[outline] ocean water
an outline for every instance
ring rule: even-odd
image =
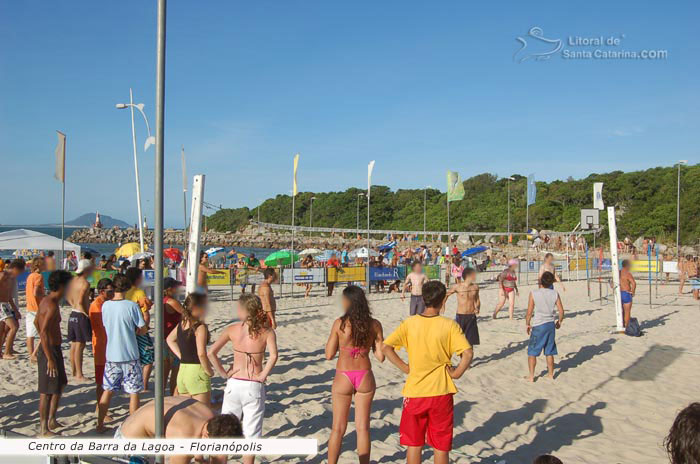
[[[82,249],[90,251],[97,255],[98,261],[101,255],[110,256],[117,248],[117,244],[105,243],[75,243],[81,246]],[[19,226],[12,227],[0,226],[0,233],[21,228],[32,230],[59,238],[61,237],[61,227],[55,227]],[[254,252],[257,258],[263,259],[276,250],[272,249],[247,247],[235,247],[236,250],[246,255]],[[0,250],[0,257],[5,258],[11,258],[14,250]],[[172,248],[185,249],[180,245],[164,243],[164,248]],[[66,240],[76,228],[72,227],[70,228],[65,228],[65,236]],[[225,247],[226,252],[230,251],[232,247]]]

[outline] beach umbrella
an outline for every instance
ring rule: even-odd
[[[141,251],[140,243],[135,242],[131,242],[123,245],[114,252],[117,257],[122,257],[124,258],[132,256]],[[147,249],[147,245],[144,245],[144,248]]]
[[[370,256],[380,256],[378,255],[380,254],[373,250],[369,249],[369,251],[367,247],[362,247],[354,250],[349,253],[349,257],[352,258],[367,258]]]
[[[488,250],[488,247],[484,246],[480,246],[476,247],[470,248],[462,252],[461,256],[464,257],[472,256],[473,255],[484,252]]]
[[[270,267],[285,266],[290,264],[299,260],[299,254],[296,253],[289,250],[279,250],[267,256],[264,261],[266,267]]]
[[[225,249],[222,247],[212,247],[204,251],[210,258],[221,253],[225,252]]]
[[[378,247],[379,251],[383,252],[392,250],[397,244],[397,242],[395,241],[390,241]]]
[[[153,257],[153,253],[149,252],[138,252],[129,257],[128,256],[129,261],[134,262],[132,261],[147,259]]]
[[[331,250],[325,250],[320,254],[314,257],[315,260],[320,262],[324,262],[328,261],[335,252]]]
[[[307,256],[309,255],[314,256],[322,254],[323,252],[322,250],[314,248],[307,248],[309,249],[305,249],[298,254],[301,256]]]
[[[163,251],[163,253],[164,257],[173,261],[177,263],[181,262],[183,258],[182,251],[176,248],[168,248]]]

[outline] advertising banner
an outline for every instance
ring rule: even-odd
[[[328,275],[327,276],[328,282],[352,282],[365,281],[366,277],[366,270],[364,266],[359,266],[355,267],[343,267],[338,269],[334,268],[327,268]]]
[[[325,282],[325,278],[326,272],[325,268],[313,268],[309,269],[283,269],[283,283],[321,283]]]

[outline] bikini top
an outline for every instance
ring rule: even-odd
[[[358,359],[361,355],[369,352],[368,348],[357,347],[347,346],[346,347],[342,347],[339,349],[347,351],[353,359]]]
[[[251,378],[250,367],[249,367],[252,362],[253,370],[255,366],[256,365],[255,360],[253,357],[254,354],[263,354],[264,356],[265,351],[257,352],[251,352],[236,350],[235,348],[233,349],[234,353],[241,353],[246,355],[246,374],[248,379],[250,379]]]

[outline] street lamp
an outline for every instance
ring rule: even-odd
[[[315,198],[317,197],[313,196],[310,199],[310,228],[314,227],[313,226],[313,201],[317,199]],[[310,232],[309,235],[311,235],[311,231],[308,232]]]
[[[146,124],[148,135],[144,145],[144,152],[150,147],[150,145],[155,144],[155,137],[152,136],[150,132],[150,127],[146,116],[143,110],[145,104],[133,104],[133,93],[130,87],[130,104],[120,103],[116,104],[116,109],[123,109],[130,108],[131,112],[131,119],[132,139],[134,162],[135,177],[136,183],[137,206],[140,243],[140,247],[142,254],[145,250],[144,247],[143,224],[143,219],[141,206],[140,187],[136,141],[134,121],[134,108],[138,109],[142,115]]]
[[[424,234],[423,239],[425,243],[426,240],[426,222],[427,214],[426,216],[427,204],[427,189],[433,188],[429,185],[424,188],[424,209],[423,213],[424,219],[424,224],[423,230],[424,228]]]
[[[357,212],[356,219],[357,217],[356,227],[357,231],[356,233],[359,237],[359,213],[360,197],[364,196],[366,194],[362,192],[361,192],[357,194]]]
[[[507,211],[507,226],[508,240],[510,240],[511,223],[510,208],[510,182],[516,180],[512,177],[507,177]]]
[[[676,236],[678,259],[680,260],[681,253],[680,250],[680,195],[681,167],[683,164],[687,164],[688,160],[679,160],[677,163],[678,168],[677,183],[677,211]]]

